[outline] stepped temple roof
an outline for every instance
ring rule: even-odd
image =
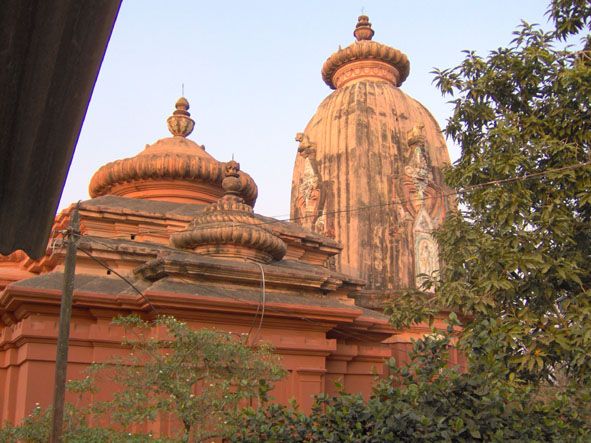
[[[222,183],[225,194],[220,200],[207,206],[202,213],[193,220],[185,231],[174,234],[171,238],[171,243],[180,248],[192,249],[196,252],[212,256],[242,258],[265,263],[274,260],[281,260],[286,252],[286,245],[277,235],[273,234],[270,228],[255,218],[252,207],[246,204],[241,196],[242,186],[239,175],[240,165],[232,160],[226,164],[225,178]]]

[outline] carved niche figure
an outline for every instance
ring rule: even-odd
[[[316,232],[323,233],[326,231],[326,217],[324,213],[324,211],[320,210],[320,214],[315,222],[313,230]]]
[[[420,274],[425,274],[431,276],[439,270],[439,257],[437,244],[431,233],[433,230],[433,223],[425,208],[422,208],[415,221],[414,231],[415,243],[414,247],[415,263],[416,287],[420,288],[426,278]]]
[[[436,274],[439,269],[439,261],[438,246],[432,234],[434,228],[440,224],[445,214],[445,203],[441,186],[435,182],[435,173],[431,166],[429,155],[429,149],[423,126],[419,125],[411,128],[406,134],[406,138],[408,149],[405,154],[405,162],[400,175],[395,175],[393,179],[393,188],[395,195],[395,215],[394,238],[398,252],[398,258],[397,262],[399,269],[411,269],[415,272],[399,273],[402,285],[414,285],[420,289],[425,279],[421,274],[431,276]]]
[[[295,140],[299,142],[298,149],[298,153],[305,158],[312,156],[316,157],[315,156],[316,150],[316,144],[313,142],[311,142],[307,134],[300,132],[298,132],[295,137]]]
[[[412,128],[407,134],[407,141],[408,145],[411,150],[411,155],[408,163],[405,167],[405,174],[411,177],[416,187],[418,199],[424,198],[426,188],[433,177],[429,165],[427,158],[426,139],[423,124]]]
[[[420,288],[426,277],[423,275],[432,276],[439,270],[437,245],[431,236],[420,238],[417,243],[416,256],[416,272],[417,276],[416,281],[417,288]]]
[[[315,155],[316,151],[315,143],[311,142],[306,134],[297,132],[295,140],[300,142],[298,148],[298,154],[302,156],[304,162],[303,169],[303,173],[297,188],[297,195],[296,204],[302,225],[316,232],[323,232],[325,225],[325,221],[320,207],[321,199],[321,180],[317,168]]]

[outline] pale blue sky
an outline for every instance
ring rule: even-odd
[[[74,201],[88,199],[88,183],[93,173],[106,162],[136,155],[147,145],[168,135],[165,120],[184,86],[196,127],[190,138],[206,146],[207,151],[220,161],[230,160],[232,153],[259,186],[259,197],[255,210],[261,214],[286,218],[288,214],[292,168],[297,148],[293,135],[304,128],[323,98],[331,92],[320,77],[320,69],[325,59],[341,45],[346,46],[353,41],[352,30],[363,7],[375,30],[374,40],[394,46],[407,54],[411,63],[411,74],[401,89],[425,105],[443,126],[451,108],[432,84],[431,69],[456,66],[462,59],[461,50],[473,49],[483,55],[510,42],[512,32],[522,19],[529,22],[545,24],[546,2],[541,0],[502,0],[380,1],[376,0],[224,1],[186,1],[124,0],[93,95],[64,191],[60,209]],[[459,153],[451,148],[452,161]]]

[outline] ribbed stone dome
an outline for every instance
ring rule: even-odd
[[[181,98],[176,102],[176,109],[166,122],[173,137],[163,138],[151,145],[146,145],[145,149],[135,157],[115,161],[102,166],[92,177],[89,187],[89,192],[92,198],[108,194],[135,198],[186,203],[213,203],[223,196],[222,181],[224,177],[225,163],[220,162],[206,152],[204,147],[187,138],[194,128],[194,122],[190,117],[188,100]],[[257,187],[253,179],[246,173],[240,171],[240,179],[243,186],[241,197],[253,207],[257,197]]]
[[[282,239],[273,233],[271,228],[255,218],[253,210],[241,197],[242,185],[239,174],[240,164],[232,160],[225,165],[225,177],[222,184],[225,195],[215,203],[208,205],[201,214],[197,215],[185,230],[171,235],[171,244],[178,248],[190,249],[200,254],[223,258],[247,260],[262,263],[266,263],[276,260],[281,260],[286,252],[286,246]]]
[[[335,269],[366,279],[369,289],[392,290],[411,287],[420,282],[416,274],[434,272],[439,268],[436,244],[431,235],[432,229],[440,224],[453,201],[450,190],[443,185],[441,169],[449,162],[448,152],[438,124],[426,108],[398,88],[402,78],[400,74],[408,64],[406,56],[397,56],[398,61],[386,62],[401,52],[376,42],[381,48],[368,50],[356,49],[347,52],[358,54],[348,62],[339,54],[346,50],[340,50],[328,59],[323,70],[323,77],[337,89],[323,101],[303,132],[295,136],[299,142],[292,182],[291,214],[295,221],[315,231],[332,237],[341,242],[344,248],[335,263]],[[360,16],[356,32],[362,28],[364,38],[350,46],[370,43],[373,32],[366,16]],[[333,81],[348,70],[354,73],[345,81]],[[383,75],[384,65],[396,70],[397,74],[392,76]],[[335,59],[341,64],[334,68]]]

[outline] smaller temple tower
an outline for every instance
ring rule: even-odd
[[[393,291],[421,286],[420,274],[432,274],[439,269],[437,245],[431,233],[441,222],[453,203],[450,190],[443,184],[442,169],[449,161],[448,151],[438,124],[426,108],[399,89],[411,71],[408,57],[397,49],[372,40],[374,32],[367,16],[361,15],[354,30],[355,42],[331,55],[322,66],[322,78],[330,88],[335,90],[320,105],[303,132],[295,136],[299,143],[292,180],[291,215],[296,222],[314,231],[334,238],[342,244],[344,250],[334,261],[334,268],[367,281],[365,295],[358,296],[358,302],[365,306],[370,294],[385,294]]]

